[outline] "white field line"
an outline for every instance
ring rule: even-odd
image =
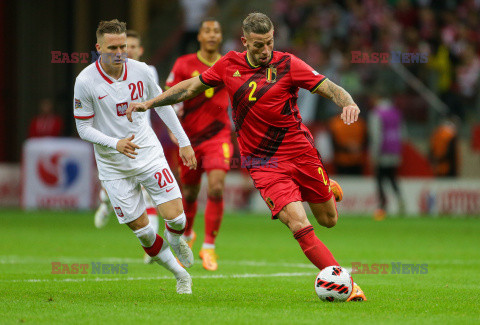
[[[59,262],[63,264],[82,263],[90,263],[94,262],[109,263],[120,263],[143,264],[143,260],[140,258],[124,258],[106,257],[96,258],[74,257],[60,257],[50,258],[27,256],[24,257],[11,255],[13,256],[0,256],[0,264],[31,264],[42,263],[49,264],[53,262]],[[257,266],[284,267],[315,269],[315,267],[310,263],[279,263],[263,261],[233,260],[224,260],[222,259],[218,261],[219,264],[232,265]],[[198,258],[195,262],[202,262]]]
[[[7,280],[0,280],[0,282],[28,282],[32,283],[39,282],[102,282],[125,281],[135,281],[156,280],[160,280],[173,279],[173,276],[158,276],[156,277],[112,277],[98,278],[100,277],[92,278],[81,278],[49,279],[29,279]],[[312,272],[305,272],[301,273],[297,272],[295,273],[283,273],[261,274],[250,273],[242,274],[235,274],[225,275],[221,274],[209,275],[202,275],[192,276],[193,279],[204,279],[227,278],[253,278],[276,277],[290,277],[313,276]]]
[[[69,256],[47,257],[8,255],[0,255],[0,264],[28,264],[60,262],[64,264],[100,262],[105,263],[120,263],[143,264],[143,258],[94,257],[73,257]],[[480,259],[460,260],[461,259],[443,260],[405,260],[392,258],[391,260],[355,260],[351,262],[360,262],[363,264],[390,264],[393,262],[400,262],[403,264],[423,264],[423,263],[435,265],[480,265]],[[297,268],[316,269],[311,263],[294,263],[274,262],[258,260],[257,261],[249,260],[229,260],[219,259],[218,263],[228,265],[258,266],[259,267],[267,266],[274,267],[288,267]],[[195,263],[202,261],[196,258]]]

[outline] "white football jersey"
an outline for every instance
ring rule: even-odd
[[[163,150],[157,137],[149,124],[149,115],[138,111],[133,113],[133,122],[127,121],[126,110],[130,102],[142,102],[154,98],[162,92],[161,88],[155,83],[151,69],[146,64],[129,58],[124,64],[123,74],[116,80],[107,75],[103,70],[99,61],[94,62],[88,66],[77,76],[74,91],[74,117],[78,119],[86,119],[93,118],[93,126],[101,132],[111,137],[122,139],[134,134],[135,138],[131,140],[141,148],[137,150],[138,154],[134,160],[127,157],[115,149],[100,145],[94,144],[94,148],[100,180],[110,180],[128,177],[136,175],[160,156],[164,157]]]

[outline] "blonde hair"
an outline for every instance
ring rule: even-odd
[[[249,14],[243,21],[242,27],[244,34],[256,33],[257,34],[265,34],[271,31],[274,27],[272,22],[268,16],[262,13],[256,12]]]

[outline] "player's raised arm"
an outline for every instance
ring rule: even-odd
[[[357,121],[359,116],[360,110],[348,92],[328,79],[326,79],[318,88],[315,93],[322,95],[322,96],[332,100],[336,104],[343,109],[341,115],[341,117],[345,124],[349,125]]]
[[[199,76],[197,76],[181,82],[170,88],[163,93],[156,97],[148,101],[140,103],[130,103],[128,108],[126,112],[126,115],[129,121],[132,122],[132,112],[138,111],[139,112],[143,112],[147,110],[155,107],[175,104],[192,98],[196,96],[210,87],[202,83]]]

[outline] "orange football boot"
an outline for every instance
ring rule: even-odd
[[[355,283],[353,283],[353,287],[352,292],[347,301],[366,301],[367,299],[361,288]]]
[[[217,258],[218,257],[216,253],[215,254],[215,250],[210,248],[211,249],[201,249],[199,255],[200,257],[203,261],[203,267],[207,270],[211,271],[215,271],[218,269]]]
[[[335,198],[336,202],[338,202],[342,201],[343,197],[343,191],[339,184],[334,180],[332,179],[330,179],[330,186]]]
[[[386,211],[382,209],[378,209],[374,212],[374,216],[373,217],[375,221],[381,221],[385,220],[386,216]]]
[[[190,248],[192,249],[192,248],[197,236],[196,237],[196,233],[192,230],[190,238],[188,238],[188,239],[184,237],[185,240]]]

